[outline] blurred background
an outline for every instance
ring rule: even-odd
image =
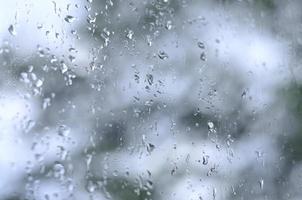
[[[0,200],[57,200],[82,199],[101,200],[105,199],[122,200],[234,200],[297,200],[302,198],[302,34],[302,1],[297,0],[45,0],[0,0]]]

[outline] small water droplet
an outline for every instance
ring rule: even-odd
[[[90,167],[92,160],[93,157],[92,154],[87,154],[86,157],[86,165],[87,169],[90,169]]]
[[[88,15],[87,20],[88,23],[91,24],[95,23],[96,21],[96,17],[94,16]]]
[[[63,165],[64,164],[59,163],[61,162],[56,161],[53,166],[53,174],[55,178],[61,178],[59,179],[63,178],[63,177],[65,173],[65,169]]]
[[[241,95],[241,98],[245,98],[247,94],[247,90],[244,90]]]
[[[51,105],[50,101],[51,103],[51,99],[49,98],[44,98],[43,101],[42,105],[42,109],[44,110]]]
[[[146,38],[148,46],[152,46],[152,38],[148,35],[147,34],[147,38]]]
[[[259,186],[261,190],[263,190],[264,184],[264,180],[261,178],[259,181]]]
[[[39,29],[43,28],[43,24],[39,24],[41,23],[37,24],[37,29]]]
[[[202,164],[205,165],[209,164],[208,163],[209,156],[208,155],[204,155],[206,156],[203,156],[202,160]]]
[[[178,169],[176,165],[171,171],[171,175],[173,176],[176,172],[177,168]]]
[[[88,180],[85,188],[87,191],[87,192],[92,193],[96,190],[97,190],[97,184],[92,181],[93,180]]]
[[[132,39],[133,39],[134,32],[132,30],[128,30],[126,37],[131,40]]]
[[[209,132],[215,132],[215,127],[213,122],[209,121],[207,124]]]
[[[64,19],[66,22],[71,23],[74,21],[75,21],[76,18],[70,15],[67,15]]]
[[[31,120],[29,120],[26,125],[25,130],[26,133],[30,131],[36,124],[35,121]]]
[[[67,72],[68,70],[68,68],[66,64],[64,63],[62,63],[61,70],[62,75],[63,74]]]
[[[199,41],[197,44],[197,46],[201,49],[205,49],[205,47],[204,43]]]
[[[168,20],[166,23],[165,27],[167,30],[171,30],[172,28],[172,21]]]
[[[118,170],[114,170],[112,175],[116,177],[118,176]]]
[[[62,161],[66,160],[68,153],[68,151],[62,146],[58,146],[59,150],[58,157],[59,155],[59,157]]]
[[[68,56],[68,57],[71,63],[72,62],[73,63],[75,61],[76,57],[71,55]]]
[[[203,51],[200,55],[200,59],[203,61],[206,61],[206,55]]]
[[[216,188],[213,188],[213,200],[217,199],[216,198],[217,190]]]
[[[151,85],[153,84],[153,75],[149,74],[147,74],[146,77],[148,84]]]
[[[76,49],[72,47],[67,50],[70,52],[76,52]]]
[[[234,196],[238,194],[236,192],[234,186],[231,186],[232,193]]]
[[[40,79],[38,79],[35,84],[35,86],[39,88],[40,87],[43,85],[43,81]]]
[[[14,26],[12,25],[10,25],[8,29],[8,30],[11,35],[16,36],[17,34],[17,33]]]
[[[164,60],[168,58],[168,54],[167,53],[163,51],[159,51],[158,56],[160,59]]]
[[[59,135],[64,137],[68,137],[68,136],[70,132],[70,128],[65,125],[60,125],[58,129],[58,133]]]
[[[147,147],[147,151],[150,153],[155,149],[155,145],[154,145],[150,143],[148,143]]]

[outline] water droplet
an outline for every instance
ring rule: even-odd
[[[72,47],[67,50],[70,52],[76,52],[76,49]]]
[[[213,200],[217,199],[216,198],[217,190],[216,188],[213,188]]]
[[[206,61],[206,55],[203,51],[200,55],[200,59],[203,61]]]
[[[167,30],[171,30],[172,28],[172,21],[168,20],[166,23],[165,27]]]
[[[14,36],[17,35],[15,28],[13,25],[10,25],[8,29],[9,33]]]
[[[126,37],[131,40],[133,38],[134,32],[131,30],[130,29],[127,33]]]
[[[35,121],[31,120],[30,120],[26,123],[25,132],[27,133],[36,125]]]
[[[59,135],[64,137],[68,137],[68,136],[70,132],[70,128],[65,125],[60,125],[58,129],[58,133]]]
[[[158,56],[160,59],[164,60],[168,58],[168,54],[167,53],[163,51],[159,51]]]
[[[67,72],[68,70],[68,68],[66,64],[64,63],[62,63],[61,70],[62,75],[63,74]]]
[[[44,98],[43,101],[42,105],[42,109],[44,110],[48,107],[49,107],[51,103],[50,104],[51,100],[50,98]]]
[[[59,150],[59,151],[58,155],[60,159],[64,161],[65,160],[66,160],[68,153],[68,151],[62,146],[58,146]]]
[[[147,74],[146,77],[148,84],[151,85],[153,84],[153,75],[149,74]]]
[[[92,154],[87,154],[86,157],[86,165],[87,169],[90,169],[90,167],[92,160],[93,157]]]
[[[202,163],[203,165],[207,165],[208,163],[209,156],[208,155],[204,155],[206,156],[203,156]]]
[[[150,143],[147,145],[147,150],[150,154],[155,148],[155,145],[154,145]]]
[[[147,38],[146,38],[148,46],[152,46],[152,38],[148,35],[147,34]]]
[[[198,47],[202,49],[205,49],[205,47],[204,43],[199,41],[197,44]]]
[[[35,84],[35,86],[39,88],[40,87],[43,85],[43,81],[40,79],[38,79]]]
[[[178,169],[176,165],[171,171],[171,175],[173,176],[176,172],[177,168]]]
[[[37,29],[39,29],[43,28],[43,24],[37,24]]]
[[[66,187],[67,187],[68,192],[70,192],[72,194],[74,190],[74,186],[71,180],[70,179],[67,183]]]
[[[67,15],[64,19],[66,22],[71,23],[74,21],[75,21],[76,18],[70,15]]]
[[[261,178],[259,181],[259,186],[261,190],[263,190],[264,184],[264,180]]]
[[[92,181],[93,180],[88,180],[85,188],[87,191],[87,192],[92,193],[96,190],[97,190],[97,184]]]
[[[94,15],[94,17],[90,15],[88,15],[87,20],[88,23],[91,24],[95,23],[96,22],[96,18]]]
[[[209,121],[207,124],[209,132],[215,132],[215,127],[213,122]]]
[[[244,90],[241,95],[241,98],[245,98],[247,94],[247,90]]]
[[[65,168],[64,168],[63,164],[59,163],[61,162],[56,161],[54,164],[53,169],[53,174],[55,178],[60,178],[60,179],[64,177],[65,172]]]
[[[112,174],[113,176],[117,177],[118,175],[118,170],[114,170]]]
[[[71,63],[72,61],[72,64],[75,60],[77,58],[71,55],[68,56],[68,57]]]
[[[234,196],[238,194],[236,192],[234,186],[231,186],[232,193]]]

